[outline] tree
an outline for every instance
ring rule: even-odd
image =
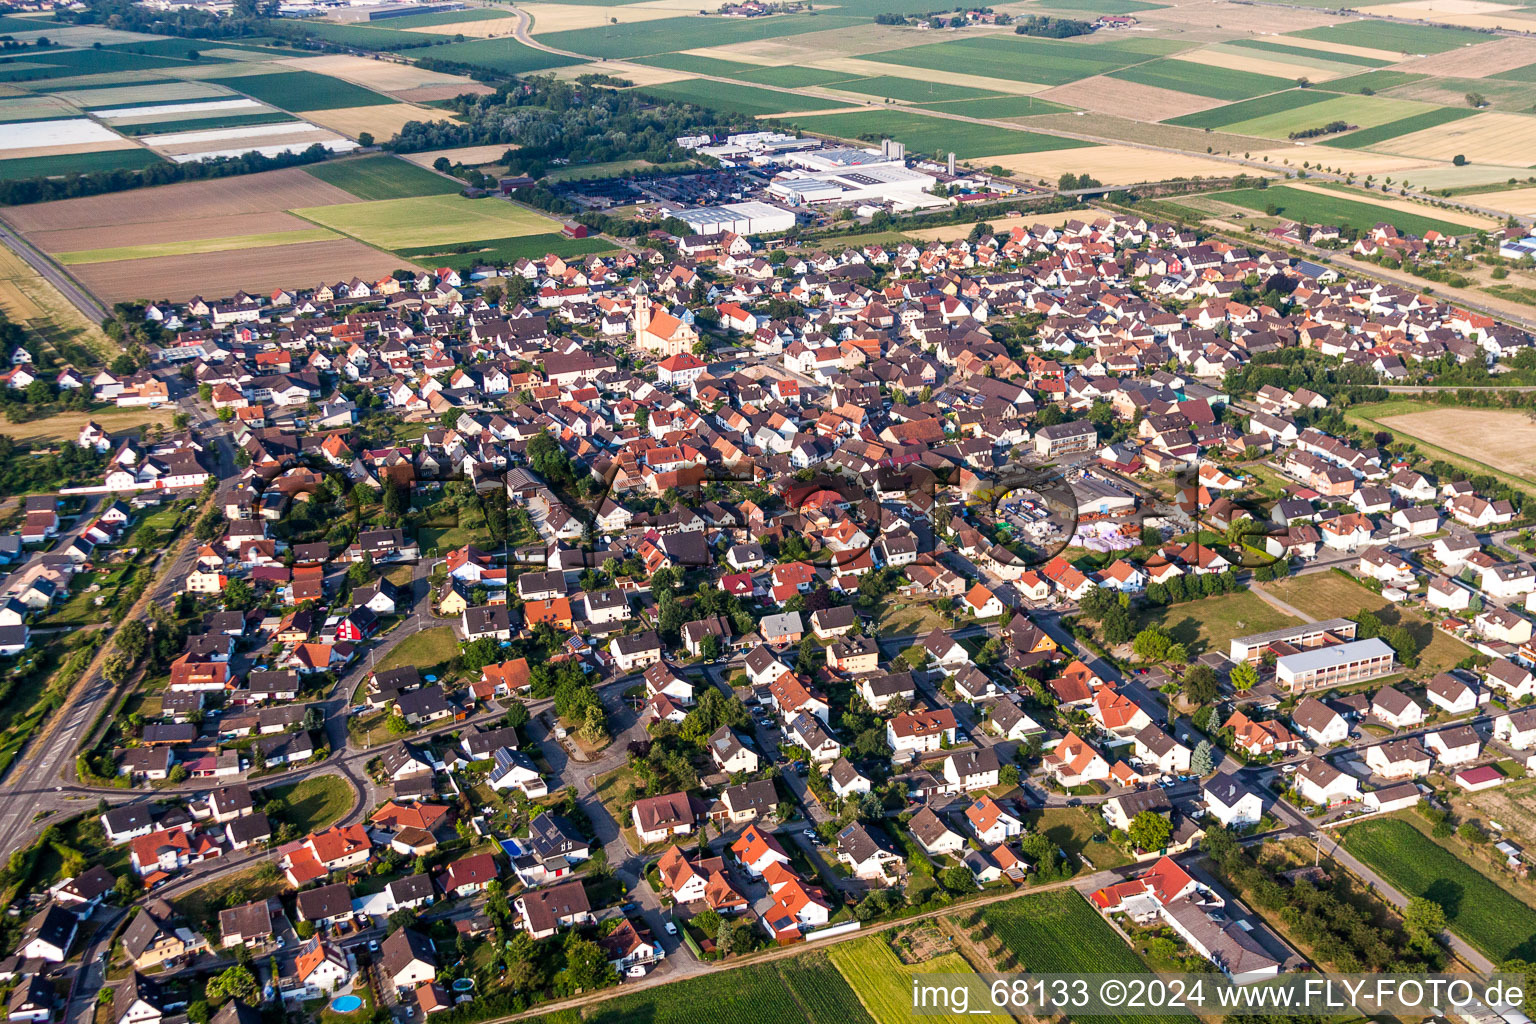
[[[592,941],[581,938],[577,932],[572,931],[567,934],[562,950],[565,967],[555,976],[554,987],[560,994],[570,994],[597,989],[617,982],[617,973],[610,963],[604,950]]]
[[[262,999],[259,984],[249,968],[238,963],[209,980],[206,987],[205,994],[209,1002],[221,1004],[234,998],[248,1006],[257,1006]]]
[[[1245,692],[1253,688],[1259,681],[1258,671],[1252,664],[1245,661],[1234,666],[1229,674],[1229,679],[1234,689],[1239,692]]]
[[[1132,642],[1132,648],[1137,657],[1144,661],[1159,661],[1164,660],[1173,641],[1165,631],[1155,626],[1150,626],[1137,633]]]
[[[124,622],[118,629],[115,640],[116,648],[135,660],[143,656],[149,645],[150,638],[147,626],[142,620],[135,619]]]
[[[1210,666],[1203,664],[1195,664],[1187,670],[1182,681],[1185,695],[1193,704],[1206,704],[1214,700],[1218,694],[1219,684],[1215,672]]]
[[[1211,741],[1207,739],[1199,742],[1192,754],[1190,769],[1191,773],[1200,777],[1210,773],[1214,767],[1214,750]]]
[[[1446,916],[1443,907],[1431,899],[1421,896],[1415,896],[1410,898],[1403,912],[1403,925],[1410,935],[1416,939],[1433,938],[1441,934],[1446,928]]]
[[[960,865],[955,865],[944,869],[940,874],[939,880],[944,889],[958,896],[976,891],[976,882],[969,869]]]
[[[1006,788],[1018,786],[1021,782],[1019,768],[1013,764],[1006,764],[1001,767],[999,774],[999,783]]]
[[[1166,818],[1154,811],[1146,810],[1136,814],[1129,824],[1127,832],[1131,840],[1140,850],[1154,851],[1165,849],[1172,832],[1172,825]]]

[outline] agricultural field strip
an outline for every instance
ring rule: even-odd
[[[304,229],[218,238],[196,239],[183,241],[54,253],[54,259],[64,265],[86,264],[152,258],[161,256],[219,252],[250,248],[265,248],[300,243],[330,240],[343,237],[336,232],[325,228]]]

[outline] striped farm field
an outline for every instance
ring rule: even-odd
[[[1224,100],[1239,100],[1294,87],[1295,80],[1235,70],[1211,67],[1190,61],[1166,59],[1137,65],[1109,73],[1110,77],[1189,94]]]
[[[377,24],[392,29],[403,29],[454,25],[470,22],[486,20],[503,20],[515,17],[514,12],[487,8],[470,8],[465,10],[449,11],[430,14],[409,15],[385,19]],[[451,34],[453,30],[447,28],[446,33]]]
[[[150,150],[139,148],[129,148],[86,153],[16,158],[0,160],[0,180],[12,180],[114,170],[139,170],[161,162],[161,158]]]
[[[666,102],[690,103],[719,111],[750,116],[779,114],[790,111],[831,110],[851,105],[846,102],[805,96],[746,84],[737,84],[701,79],[693,79],[639,88],[646,94]]]
[[[1421,130],[1384,143],[1382,148],[1409,156],[1448,161],[1459,155],[1471,163],[1513,166],[1530,165],[1536,150],[1536,117],[1500,112],[1478,112],[1474,117]]]
[[[1231,41],[1230,45],[1305,58],[1318,58],[1321,54],[1318,50],[1257,39],[1239,39]],[[1346,53],[1332,53],[1326,55],[1326,60],[1336,63],[1352,64],[1372,68],[1387,67],[1391,62],[1381,59]]]
[[[891,76],[883,76],[842,81],[837,83],[834,88],[839,91],[889,98],[905,102],[924,105],[960,100],[973,100],[999,94],[981,89]],[[973,116],[990,116],[978,112]]]
[[[1297,31],[1287,34],[1292,37],[1399,52],[1403,54],[1434,54],[1449,51],[1461,46],[1489,41],[1488,35],[1471,30],[1396,23],[1374,19],[1345,22],[1335,25]]]
[[[606,59],[620,59],[680,51],[708,46],[722,46],[851,27],[855,24],[867,24],[866,19],[832,14],[798,14],[758,19],[729,19],[698,17],[674,17],[619,26],[606,26],[547,33],[539,36],[539,41],[554,48]]]
[[[1071,112],[1073,107],[1032,96],[1003,95],[971,100],[954,100],[932,103],[918,103],[920,107],[938,112],[949,112],[973,117],[991,119],[1024,118]]]
[[[1436,108],[1413,102],[1383,98],[1352,95],[1334,95],[1317,104],[1263,115],[1223,126],[1225,130],[1236,133],[1279,139],[1286,139],[1293,133],[1321,127],[1336,122],[1342,122],[1367,128],[1413,116]]]
[[[1391,121],[1324,141],[1323,145],[1344,149],[1360,149],[1374,146],[1424,130],[1477,115],[1477,111],[1469,109],[1449,108],[1430,109],[1395,121]]]
[[[1392,70],[1374,70],[1343,78],[1335,79],[1314,87],[1323,91],[1360,93],[1365,88],[1377,93],[1423,81],[1427,76],[1419,74]]]
[[[1193,128],[1215,129],[1266,116],[1294,110],[1334,98],[1331,94],[1321,93],[1311,90],[1291,89],[1229,104],[1169,119],[1164,123]]]
[[[278,108],[298,112],[388,104],[396,101],[370,90],[336,78],[302,71],[284,71],[209,80]]]
[[[524,45],[511,38],[479,39],[441,44],[411,51],[414,58],[423,58],[468,64],[507,74],[522,74],[579,64],[581,59],[548,52]]]
[[[296,209],[291,212],[316,224],[352,236],[368,244],[391,250],[432,245],[445,245],[486,239],[558,231],[558,222],[498,199],[470,199],[457,195],[440,195]]]
[[[850,140],[867,140],[888,137],[901,141],[912,154],[954,151],[960,159],[1087,147],[1093,144],[1072,139],[892,110],[871,111],[795,118],[794,123],[803,130]]]
[[[1433,217],[1375,204],[1369,201],[1282,185],[1261,189],[1249,188],[1212,193],[1210,198],[1262,213],[1273,208],[1279,216],[1309,224],[1326,224],[1366,231],[1379,222],[1392,222],[1399,230],[1422,236],[1431,229],[1453,235],[1467,232],[1467,227]]]
[[[1159,56],[1159,52],[1141,52],[1121,44],[1081,44],[1016,36],[984,36],[934,43],[868,55],[861,59],[945,72],[962,71],[966,74],[1047,85],[1059,85],[1126,67]],[[1166,53],[1178,48],[1177,44],[1151,39],[1136,41],[1143,44],[1159,44],[1153,49]]]
[[[461,184],[426,169],[392,156],[379,155],[349,159],[325,161],[304,168],[311,176],[340,188],[364,201],[374,201],[456,193],[462,189]]]
[[[914,965],[904,964],[894,953],[884,937],[877,935],[838,944],[829,950],[828,957],[857,996],[863,1007],[878,1024],[921,1024],[926,1021],[942,1024],[962,1024],[968,1018],[957,1012],[917,1014],[913,1008],[912,977],[921,974],[973,974],[972,968],[959,953],[946,953]]]

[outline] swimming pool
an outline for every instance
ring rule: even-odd
[[[349,1013],[358,1010],[363,1005],[360,997],[353,995],[343,995],[332,1000],[330,1007],[333,1011],[340,1013]]]

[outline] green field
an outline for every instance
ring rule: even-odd
[[[1490,77],[1525,82],[1536,82],[1536,64],[1531,64],[1522,67],[1497,73]]]
[[[331,160],[305,167],[309,174],[338,187],[365,201],[397,199],[457,193],[464,188],[462,184],[404,160],[389,155],[377,155],[353,159]]]
[[[864,19],[842,15],[795,14],[765,18],[741,19],[688,16],[627,24],[554,32],[537,36],[539,41],[555,48],[607,59],[619,59],[783,37],[812,32],[841,29],[864,23]]]
[[[115,126],[116,130],[126,135],[132,136],[268,124],[284,122],[298,123],[291,114],[283,111],[262,111],[253,113],[193,118],[172,119],[128,125]]]
[[[511,11],[477,7],[461,10],[427,14],[410,15],[387,18],[377,24],[381,27],[400,29],[430,27],[488,20],[506,19],[516,17]]]
[[[1184,644],[1193,657],[1209,652],[1227,653],[1231,638],[1268,631],[1298,624],[1295,619],[1273,608],[1251,591],[1208,597],[1167,606],[1145,607],[1135,614],[1137,630],[1155,625],[1169,632],[1177,642]]]
[[[568,1024],[575,1018],[586,1024],[719,1024],[749,1020],[757,1024],[876,1024],[824,952],[814,952],[767,963],[750,964],[730,971],[715,971],[592,1004],[579,1016],[568,1012],[529,1019],[528,1024]]]
[[[1248,209],[1263,212],[1272,206],[1277,208],[1276,215],[1314,225],[1327,224],[1364,231],[1381,222],[1392,223],[1401,230],[1421,236],[1431,229],[1452,235],[1464,233],[1469,229],[1425,215],[1415,214],[1341,196],[1336,197],[1300,190],[1281,185],[1263,189],[1243,189],[1213,193],[1212,198]]]
[[[1450,930],[1498,962],[1509,958],[1536,959],[1536,910],[1407,822],[1388,818],[1351,824],[1341,830],[1344,847],[1406,895],[1427,897],[1443,906]]]
[[[1105,15],[1116,15],[1131,14],[1148,10],[1163,9],[1167,5],[1145,2],[1141,0],[1043,0],[1037,5],[1051,10],[1083,12]]]
[[[1343,23],[1288,33],[1289,36],[1374,49],[1397,51],[1406,55],[1442,53],[1467,44],[1489,41],[1493,36],[1466,29],[1450,28],[1406,24],[1370,19]]]
[[[1225,125],[1224,130],[1235,133],[1280,139],[1286,139],[1293,133],[1320,127],[1340,121],[1365,128],[1407,118],[1434,108],[1408,101],[1374,97],[1335,94],[1327,97],[1324,102],[1288,111],[1276,112]]]
[[[1001,95],[974,100],[958,100],[916,104],[924,109],[952,113],[981,118],[997,119],[1020,118],[1060,113],[1068,113],[1077,109],[1032,96]]]
[[[419,46],[425,43],[450,41],[453,34],[410,33],[390,28],[361,24],[340,24],[310,20],[303,22],[304,27],[314,36],[325,41],[345,46],[382,50]]]
[[[920,114],[891,110],[871,111],[795,118],[794,123],[803,130],[848,139],[875,139],[889,137],[904,143],[912,154],[931,154],[953,152],[961,159],[1086,147],[1093,144],[1077,140],[967,122],[930,117]]]
[[[917,1014],[913,1008],[912,977],[921,974],[973,974],[971,967],[959,953],[945,953],[914,965],[906,965],[895,955],[884,936],[873,936],[838,944],[829,950],[828,956],[869,1014],[881,1024],[916,1024],[927,1021],[961,1024],[967,1018],[958,1012]]]
[[[1422,81],[1429,76],[1407,72],[1387,70],[1373,70],[1354,75],[1314,84],[1313,89],[1322,91],[1355,93],[1368,88],[1377,93]]]
[[[1238,39],[1226,44],[1309,59],[1322,59],[1332,63],[1349,64],[1373,68],[1387,67],[1391,62],[1377,58],[1373,58],[1359,55],[1316,50],[1258,39]]]
[[[147,149],[136,148],[88,153],[0,160],[0,180],[10,180],[115,170],[138,170],[162,162],[159,156]]]
[[[485,240],[447,247],[441,245],[396,249],[396,254],[413,261],[438,266],[448,265],[458,267],[470,262],[514,261],[520,258],[536,259],[552,253],[563,258],[613,251],[617,246],[601,237],[570,239],[559,233],[539,233],[511,237]]]
[[[169,242],[55,253],[54,258],[63,265],[77,265],[171,256],[253,249],[302,243],[333,240],[339,236],[325,227],[303,230],[292,230],[221,238],[191,239]]]
[[[1189,61],[1170,59],[1149,62],[1109,73],[1112,77],[1141,84],[1217,99],[1239,100],[1290,88],[1295,85],[1295,80],[1208,66]]]
[[[946,72],[963,69],[966,74],[1053,86],[1120,69],[1181,48],[1179,44],[1165,40],[1145,39],[1116,44],[1078,43],[1014,36],[993,35],[940,42],[866,55],[859,59]]]
[[[319,774],[305,779],[293,785],[274,788],[271,795],[284,800],[289,807],[281,818],[294,824],[302,834],[306,834],[325,829],[343,817],[352,807],[355,795],[351,785],[339,775]]]
[[[1012,969],[1037,973],[1085,973],[1142,974],[1150,971],[1147,965],[1077,891],[1062,889],[989,905],[980,912],[986,927],[1000,938],[1019,963]],[[1143,1024],[1170,1019],[1129,1012],[1111,1017],[1094,1016],[1090,1020],[1104,1024]]]
[[[1327,140],[1322,144],[1333,148],[1358,149],[1379,145],[1415,132],[1476,115],[1478,111],[1468,108],[1445,108],[1433,109],[1397,120],[1362,129],[1337,138]]]
[[[444,664],[460,653],[460,644],[452,626],[442,626],[425,629],[410,635],[379,660],[376,669],[382,671],[407,665],[414,665],[425,671]]]
[[[130,71],[146,71],[186,65],[190,62],[173,58],[129,53],[107,47],[100,50],[46,51],[29,53],[26,60],[15,58],[0,59],[0,81],[10,82],[38,80]]]
[[[507,202],[491,198],[468,199],[458,195],[430,196],[297,209],[294,213],[317,224],[351,235],[367,243],[388,249],[415,248],[547,232],[559,226],[547,218]]]
[[[278,108],[298,112],[345,108],[395,103],[393,99],[337,78],[305,71],[287,71],[208,80]]]
[[[645,65],[720,77],[727,77],[760,84],[794,88],[826,85],[858,77],[849,73],[793,66],[759,66],[686,53],[667,53],[640,58],[635,62]]]
[[[642,87],[638,90],[665,102],[690,103],[718,111],[752,116],[776,114],[792,111],[835,109],[849,105],[841,101],[815,98],[748,85],[693,79]]]
[[[1335,98],[1331,95],[1310,90],[1291,89],[1169,119],[1163,123],[1193,128],[1208,129],[1222,128],[1252,119],[1294,110]]]
[[[994,91],[951,85],[938,82],[918,80],[893,76],[878,76],[867,78],[860,78],[840,82],[835,86],[836,90],[893,99],[916,104],[940,103],[957,100],[972,100],[999,95]]]
[[[511,38],[480,39],[436,45],[411,51],[413,58],[457,62],[507,74],[522,74],[573,65],[582,62],[577,58],[567,57],[528,47]]]

